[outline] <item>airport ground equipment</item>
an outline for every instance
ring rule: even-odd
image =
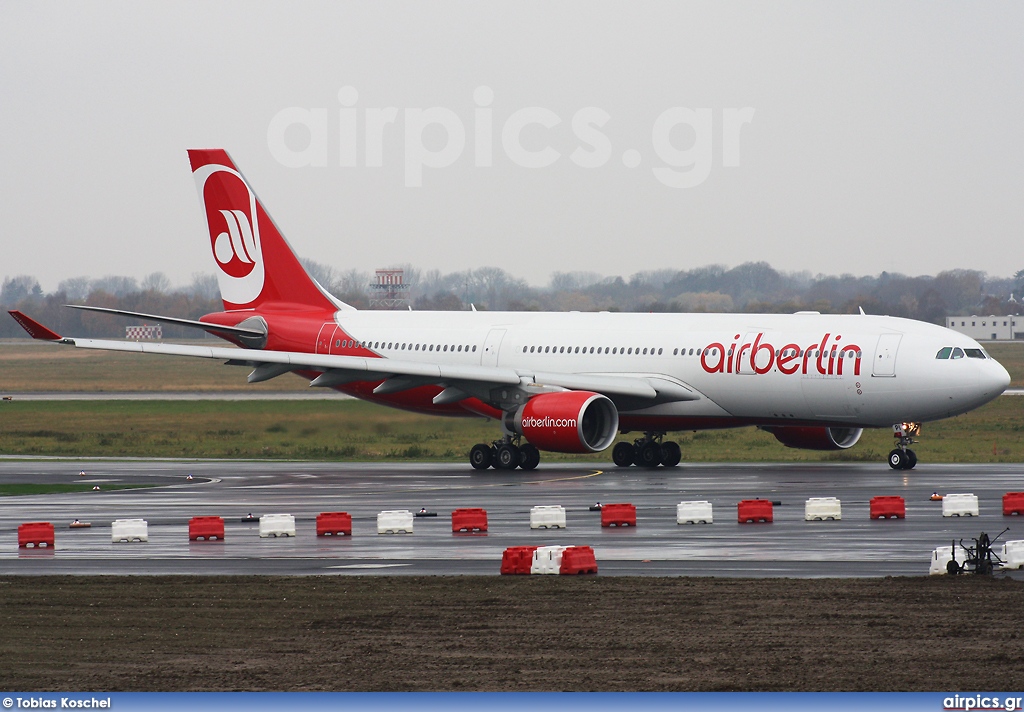
[[[377,519],[377,526],[378,534],[393,534],[402,533],[413,534],[413,515],[411,511],[407,510],[386,510],[379,513]]]
[[[53,523],[47,522],[29,522],[21,524],[18,528],[18,542],[19,548],[24,548],[33,547],[37,548],[44,547],[53,548],[55,545],[55,536]]]
[[[769,500],[754,499],[752,500],[743,500],[738,503],[737,507],[739,523],[773,523],[773,503]]]
[[[1002,551],[1003,569],[1020,569],[1024,563],[1024,540],[1007,541],[1003,546]]]
[[[197,516],[189,520],[189,537],[190,541],[195,541],[202,540],[209,541],[216,540],[223,541],[225,536],[224,521],[222,517],[218,516]]]
[[[943,517],[961,516],[979,516],[979,510],[978,499],[976,495],[967,493],[945,494],[942,501],[942,513]]]
[[[888,518],[905,519],[906,510],[904,498],[899,496],[876,496],[871,498],[869,506],[869,515],[871,519],[884,519]]]
[[[713,524],[713,507],[711,502],[707,501],[682,501],[677,505],[676,514],[676,518],[677,524]]]
[[[973,539],[973,546],[966,546],[961,538],[959,545],[954,541],[951,546],[951,552],[959,548],[963,553],[963,561],[959,562],[953,554],[947,564],[947,572],[952,575],[963,574],[990,575],[997,569],[1001,568],[1003,563],[1002,559],[995,551],[991,545],[1010,529],[1006,528],[992,540],[984,531],[978,537]]]
[[[483,532],[487,532],[488,526],[487,511],[481,508],[462,508],[452,511],[451,515],[452,521],[452,532],[456,533],[464,531],[471,532],[476,531]]]
[[[636,508],[633,504],[627,503],[604,504],[601,511],[601,527],[624,527],[636,527]]]
[[[530,574],[533,558],[533,553],[540,547],[536,546],[515,546],[504,549],[500,571],[501,575],[515,575]]]
[[[112,543],[148,542],[148,522],[140,518],[133,518],[131,519],[118,519],[113,521],[111,527],[111,539]]]
[[[532,508],[530,515],[530,525],[531,529],[567,528],[565,508],[560,505],[540,505]]]
[[[840,500],[834,497],[818,497],[807,499],[805,503],[805,521],[817,521],[832,520],[837,521],[842,519],[841,510],[841,504]]]
[[[1008,492],[1003,495],[1002,502],[1004,516],[1008,516],[1017,515],[1024,516],[1024,492]]]
[[[281,537],[295,537],[296,533],[295,520],[293,515],[287,514],[265,514],[260,517],[259,534],[260,538]]]
[[[317,537],[347,535],[352,536],[352,519],[351,515],[345,512],[325,512],[318,514],[316,521],[316,533]]]
[[[91,528],[92,526],[91,522],[83,522],[76,519],[69,524],[69,529],[78,529]]]

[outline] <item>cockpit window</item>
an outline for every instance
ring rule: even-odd
[[[952,352],[952,347],[945,347],[940,349],[935,358],[941,360],[949,359]]]
[[[964,352],[961,348],[957,347],[953,349],[951,357],[953,359],[960,359],[964,357]]]
[[[986,357],[982,349],[965,349],[965,353],[968,358],[986,359]]]

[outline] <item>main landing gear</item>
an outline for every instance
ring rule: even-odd
[[[672,467],[677,466],[681,459],[681,450],[678,444],[672,441],[661,442],[665,432],[646,432],[642,438],[638,438],[631,444],[627,442],[620,442],[613,449],[613,462],[620,467],[627,467],[634,464],[641,467],[654,468],[659,466]]]
[[[917,423],[899,423],[893,425],[893,429],[896,447],[889,453],[888,460],[889,465],[892,469],[903,470],[913,469],[917,463],[917,456],[908,446],[917,442],[913,438],[921,434],[921,425]]]
[[[492,467],[496,469],[511,470],[518,467],[524,470],[534,470],[540,462],[540,452],[536,447],[527,442],[522,442],[520,436],[506,436],[502,439],[495,441],[490,444],[481,443],[472,447],[470,454],[470,463],[475,469],[482,470]]]

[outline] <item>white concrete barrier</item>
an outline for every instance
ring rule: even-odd
[[[148,521],[141,519],[119,519],[112,522],[112,543],[126,542],[130,543],[134,541],[144,542],[148,542]]]
[[[946,545],[941,547],[937,547],[932,554],[929,575],[942,575],[947,574],[947,563],[953,559],[952,551],[950,545]],[[961,565],[964,563],[966,552],[958,544],[955,548],[956,561]]]
[[[841,504],[840,500],[834,497],[807,498],[805,505],[805,521],[841,520]]]
[[[1003,546],[1002,556],[1000,557],[1003,561],[1003,568],[1012,569],[1020,569],[1024,563],[1024,540],[1012,540],[1006,542]]]
[[[411,511],[407,510],[387,510],[379,513],[377,519],[377,524],[378,534],[401,533],[413,534],[413,515]]]
[[[260,517],[259,526],[259,535],[262,538],[277,537],[296,537],[295,519],[293,515],[287,514],[265,514]]]
[[[531,567],[531,574],[560,574],[563,553],[567,547],[563,546],[543,546],[535,550]]]
[[[961,516],[979,516],[979,510],[978,499],[976,495],[963,493],[963,494],[945,494],[942,501],[942,513],[944,517]]]
[[[557,505],[543,505],[532,507],[530,515],[530,525],[531,529],[547,528],[566,528],[566,513],[564,507]]]
[[[683,501],[678,504],[676,514],[677,524],[699,524],[697,523],[709,524],[713,524],[713,509],[712,504],[708,501]]]

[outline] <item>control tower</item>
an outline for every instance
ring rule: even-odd
[[[404,269],[396,268],[384,268],[375,270],[375,281],[369,285],[370,295],[369,304],[371,308],[388,309],[397,309],[406,308],[409,303],[407,296],[410,285],[404,282]]]

